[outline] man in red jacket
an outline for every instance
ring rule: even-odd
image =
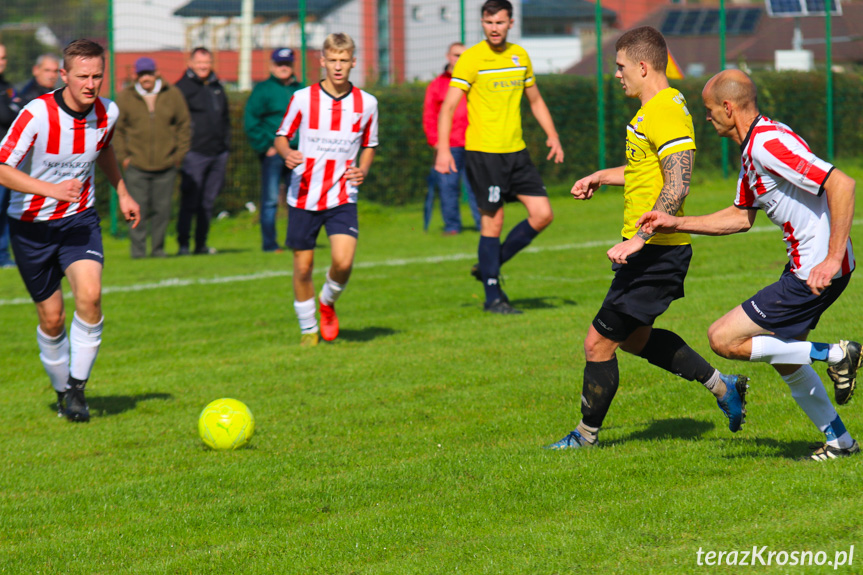
[[[466,98],[462,98],[455,112],[450,140],[450,145],[458,172],[454,173],[442,174],[432,169],[429,179],[429,194],[426,199],[424,222],[426,230],[430,220],[434,197],[434,184],[440,189],[442,215],[444,222],[444,234],[451,235],[461,233],[462,227],[459,205],[460,187],[460,180],[464,182],[470,207],[477,230],[480,226],[480,216],[474,196],[465,177],[465,132],[468,124]],[[438,141],[438,118],[441,106],[449,86],[452,70],[465,47],[461,42],[453,42],[447,52],[447,64],[443,73],[433,80],[427,88],[424,105],[423,122],[424,129],[429,145],[436,150]]]

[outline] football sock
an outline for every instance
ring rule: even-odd
[[[302,302],[298,301],[294,301],[294,306],[297,317],[299,321],[299,325],[302,333],[318,333],[318,325],[316,317],[316,302],[314,297],[310,299]]]
[[[73,318],[69,335],[70,343],[70,377],[83,381],[88,380],[100,347],[104,318],[101,318],[97,324],[90,324],[82,320],[75,311]]]
[[[333,306],[340,296],[347,284],[340,284],[331,279],[328,271],[326,276],[326,280],[320,294],[320,301],[326,305]]]
[[[596,443],[598,436],[599,428],[586,425],[582,419],[577,426],[576,429],[589,443]]]
[[[662,329],[653,329],[649,338],[643,349],[638,355],[654,365],[690,381],[696,380],[712,391],[717,384],[716,380],[720,380],[718,371],[713,367],[701,356],[686,344],[684,340],[674,332]]]
[[[40,359],[54,389],[59,392],[64,392],[68,387],[70,351],[70,344],[65,329],[56,337],[47,336],[37,325],[37,340],[40,352]]]
[[[824,432],[830,445],[843,448],[849,447],[853,441],[841,421],[827,394],[821,379],[810,365],[803,365],[796,372],[781,377],[790,388],[792,397],[820,431]]]
[[[814,361],[828,361],[833,364],[841,360],[841,348],[837,345],[833,345],[803,341],[783,339],[773,336],[762,335],[753,337],[751,341],[752,347],[750,361],[763,362],[773,364],[802,365],[810,364]]]
[[[610,360],[603,362],[587,362],[584,369],[583,386],[581,402],[582,423],[591,428],[600,429],[610,407],[619,385],[619,372],[617,358],[615,357]]]
[[[495,237],[480,236],[478,251],[479,268],[485,289],[486,302],[490,303],[502,297],[502,293],[499,282],[500,260],[501,245],[499,238]]]
[[[529,245],[532,241],[539,233],[530,226],[527,219],[525,219],[514,227],[509,233],[501,246],[500,253],[500,265],[502,265],[513,257],[520,251]]]

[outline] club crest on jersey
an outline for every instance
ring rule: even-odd
[[[512,61],[515,66],[519,66],[519,61],[520,63],[519,56],[517,55],[513,55],[511,59],[512,59]]]
[[[360,122],[362,118],[362,113],[360,112],[356,112],[352,113],[352,123],[355,124]]]

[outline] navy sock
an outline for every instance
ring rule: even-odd
[[[486,302],[490,303],[497,299],[501,298],[502,294],[499,282],[500,260],[501,245],[498,237],[492,237],[480,236],[478,251],[479,267],[485,290]]]
[[[507,236],[501,247],[500,254],[500,264],[502,265],[513,257],[520,251],[529,245],[532,241],[539,233],[530,226],[527,219],[525,219],[514,227]]]

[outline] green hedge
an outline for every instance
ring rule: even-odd
[[[425,85],[412,84],[392,87],[377,87],[370,90],[379,100],[379,145],[372,171],[361,191],[362,198],[390,206],[422,201],[427,191],[426,180],[433,158],[422,131],[422,110]],[[596,86],[593,78],[557,75],[539,78],[538,84],[552,114],[566,153],[565,163],[558,165],[546,161],[545,135],[530,113],[526,100],[523,106],[524,136],[534,161],[548,184],[569,183],[597,168]],[[823,73],[757,73],[753,76],[759,88],[759,103],[763,114],[789,125],[807,141],[816,154],[826,157],[826,130],[825,77]],[[246,94],[231,94],[234,146],[230,159],[225,187],[217,202],[216,211],[240,212],[248,201],[259,203],[259,163],[242,130],[242,114]],[[834,77],[835,152],[838,157],[860,156],[863,147],[863,78],[856,75],[841,74]],[[625,97],[617,79],[608,76],[605,86],[606,108],[606,166],[621,165],[624,161],[625,125],[638,109],[638,101]],[[700,94],[706,77],[671,82],[686,96],[694,121],[697,145],[696,169],[721,167],[720,139],[705,119]],[[738,151],[731,144],[729,157],[734,171],[738,164]],[[100,193],[102,205],[107,203],[107,193]]]

